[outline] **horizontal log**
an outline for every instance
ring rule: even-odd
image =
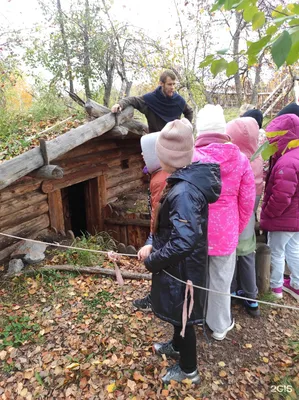
[[[69,169],[76,167],[76,168],[82,166],[89,165],[93,163],[98,164],[107,163],[107,161],[109,161],[114,158],[119,159],[121,155],[121,151],[118,149],[114,149],[112,150],[108,150],[86,155],[82,155],[81,157],[72,158],[59,161],[60,166],[64,169],[64,174],[66,175],[67,174]]]
[[[30,173],[30,176],[42,179],[60,179],[63,177],[64,173],[62,168],[56,165],[46,165]]]
[[[41,189],[43,193],[49,193],[59,189],[71,186],[76,184],[96,177],[102,175],[107,171],[108,167],[106,164],[100,164],[94,167],[87,168],[68,174],[66,174],[63,179],[59,180],[54,180],[44,181],[42,184]]]
[[[56,162],[61,160],[64,161],[70,159],[74,159],[91,154],[101,152],[118,148],[117,141],[108,139],[101,135],[100,137],[93,139],[86,143],[68,152],[57,158],[54,162],[61,166],[64,165],[60,162]]]
[[[8,215],[13,214],[26,208],[31,205],[42,202],[43,201],[47,199],[47,195],[44,194],[37,191],[26,193],[24,195],[13,198],[1,204],[0,211],[0,217],[2,217]]]
[[[107,190],[107,197],[109,203],[109,199],[131,191],[137,188],[144,186],[143,180],[139,179],[138,180],[132,181],[131,182],[119,185],[116,187],[111,188]]]
[[[48,214],[43,214],[29,221],[24,222],[14,227],[7,229],[2,233],[5,233],[25,238],[29,238],[32,235],[37,234],[49,226],[49,218]],[[1,250],[19,241],[18,239],[11,238],[0,235],[0,250]]]
[[[25,178],[21,178],[18,183],[16,183],[7,188],[0,191],[0,203],[2,203],[13,198],[15,198],[22,195],[26,193],[32,192],[39,188],[41,184],[41,180],[37,180],[32,178],[26,177]]]
[[[47,151],[49,162],[88,141],[103,134],[111,129],[115,126],[115,115],[109,112],[109,114],[83,125],[73,129],[66,133],[46,143]],[[8,186],[21,177],[26,175],[32,171],[43,166],[44,162],[43,157],[39,148],[34,148],[10,160],[3,162],[0,166],[0,190]],[[133,114],[133,107],[129,106],[119,115],[118,119],[120,124],[131,118]]]
[[[55,270],[60,271],[68,271],[82,273],[95,274],[111,276],[116,276],[115,271],[116,270],[103,268],[97,266],[95,267],[78,267],[71,265],[46,265],[38,269],[33,269],[25,270],[16,275],[22,275],[43,273],[43,272]],[[151,280],[151,274],[145,274],[126,271],[121,270],[122,277],[125,279]],[[8,276],[12,277],[13,275]]]
[[[104,223],[110,226],[115,226],[113,225],[120,226],[133,226],[150,227],[150,220],[138,219],[123,219],[125,220],[110,218],[108,218],[104,220]]]
[[[7,261],[10,257],[11,254],[16,250],[20,243],[18,242],[10,246],[5,247],[3,250],[0,250],[0,262],[2,262]],[[33,238],[32,236],[31,238]]]
[[[42,214],[43,214],[47,213],[49,208],[48,206],[48,202],[45,200],[41,202],[36,204],[30,205],[27,207],[14,213],[5,215],[6,216],[0,217],[0,231],[4,231],[3,230],[11,227],[16,226],[26,221],[28,221]]]
[[[143,174],[142,170],[126,169],[122,170],[120,174],[113,177],[108,177],[107,182],[107,189],[117,186],[120,184],[122,184],[137,180],[137,179],[141,179],[144,174]]]

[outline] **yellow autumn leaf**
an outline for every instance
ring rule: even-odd
[[[248,348],[252,348],[252,344],[248,343],[244,345],[246,346],[244,347]]]
[[[280,131],[276,131],[270,132],[266,132],[266,136],[269,138],[272,138],[277,136],[281,136],[285,135],[288,131],[289,130],[284,130]]]
[[[270,360],[266,357],[263,357],[263,362],[268,363],[269,361]]]
[[[222,370],[219,372],[219,376],[222,377],[226,377],[227,375],[226,371]]]
[[[218,366],[223,367],[226,365],[225,362],[221,361],[218,363]]]
[[[288,149],[299,147],[299,139],[295,139],[295,140],[290,141],[282,152],[282,156],[286,151]]]
[[[109,393],[113,393],[116,389],[116,385],[114,381],[113,383],[112,383],[108,385],[107,385],[106,389],[108,392]]]
[[[67,366],[66,365],[66,369],[70,370],[77,369],[79,369],[77,368],[81,365],[78,363],[73,363],[71,364]]]

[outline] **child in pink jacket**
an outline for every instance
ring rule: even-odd
[[[256,195],[254,177],[249,161],[236,145],[232,144],[230,136],[226,134],[226,123],[221,106],[207,105],[198,112],[196,124],[198,136],[195,145],[193,161],[199,161],[220,164],[222,187],[220,198],[213,204],[209,205],[208,236],[209,268],[210,281],[209,288],[213,290],[230,294],[230,289],[235,267],[236,255],[236,248],[238,244],[239,235],[247,225],[252,214]],[[226,336],[227,332],[235,326],[231,314],[231,297],[209,292],[207,315],[207,324],[213,332],[212,337],[217,340],[223,340]]]
[[[261,196],[263,188],[263,159],[259,155],[251,164],[255,179],[256,192],[255,207],[248,224],[239,237],[239,242],[236,253],[237,255],[237,264],[231,289],[232,293],[237,292],[238,295],[253,299],[250,301],[244,300],[244,305],[249,314],[254,317],[258,317],[260,314],[258,304],[255,300],[258,292],[256,281],[255,256],[256,243],[255,226],[255,215]],[[259,126],[256,120],[252,117],[244,117],[230,121],[227,125],[226,130],[235,145],[246,155],[249,160],[259,147]]]

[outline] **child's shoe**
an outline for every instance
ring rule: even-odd
[[[148,312],[152,311],[151,304],[151,298],[149,293],[148,295],[143,298],[134,300],[133,302],[133,306],[140,310],[144,312]]]
[[[221,341],[225,339],[228,332],[234,328],[235,322],[233,318],[232,324],[224,331],[222,332],[214,332],[212,333],[212,337],[216,340]]]
[[[243,302],[243,304],[247,312],[253,317],[258,317],[260,316],[260,312],[259,307],[257,302],[253,300],[242,300]],[[247,297],[244,292],[243,290],[238,290],[237,293],[238,296],[243,297]]]
[[[163,354],[174,359],[179,359],[180,355],[179,351],[178,351],[173,348],[172,341],[168,341],[170,342],[160,343],[154,343],[153,347],[156,354],[158,354],[162,356]]]
[[[278,299],[282,299],[283,298],[282,287],[278,287],[280,288],[271,288],[271,291],[274,296]]]
[[[162,379],[163,383],[168,384],[172,380],[179,382],[181,382],[185,380],[186,379],[190,380],[191,382],[195,384],[199,384],[200,382],[200,377],[198,372],[197,369],[191,373],[186,373],[180,368],[179,364],[176,364],[168,369],[168,371],[164,377]]]
[[[290,294],[299,302],[299,289],[297,289],[293,288],[290,284],[290,279],[284,279],[284,281],[283,285],[282,290]]]
[[[261,315],[260,312],[259,307],[257,302],[253,300],[253,301],[244,300],[244,305],[248,314],[252,316],[253,317],[259,317]]]

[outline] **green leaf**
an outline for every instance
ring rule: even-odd
[[[211,12],[215,11],[219,9],[224,5],[225,1],[226,0],[217,0],[213,6],[211,10]]]
[[[251,22],[253,18],[254,15],[259,12],[258,8],[256,6],[246,7],[243,13],[243,17],[246,22]]]
[[[286,60],[287,65],[291,65],[295,63],[299,58],[299,41],[294,44],[293,44]]]
[[[248,55],[248,64],[249,68],[251,66],[253,66],[258,63],[258,59],[256,55]]]
[[[276,33],[278,29],[278,27],[274,25],[272,25],[268,27],[266,31],[267,36],[268,35],[272,35]]]
[[[227,64],[227,61],[225,59],[221,58],[221,59],[216,60],[212,62],[211,67],[211,71],[214,77],[219,73],[225,69]]]
[[[273,44],[271,50],[272,57],[274,61],[278,68],[283,65],[287,58],[292,46],[292,40],[290,35],[287,31],[283,31],[283,32],[277,39]]]
[[[263,151],[269,147],[270,143],[267,141],[261,145],[251,157],[250,160],[251,162],[255,160],[262,152]]]
[[[44,384],[44,383],[39,373],[37,372],[35,372],[35,377],[39,384],[43,386]]]
[[[262,156],[263,160],[268,160],[271,156],[277,152],[278,148],[278,144],[276,142],[274,143],[268,144],[270,145],[266,147],[262,152]]]
[[[267,35],[263,37],[263,38],[256,42],[251,43],[247,51],[248,55],[256,55],[267,45],[271,38],[271,35]]]
[[[299,18],[296,18],[291,20],[290,19],[289,24],[291,26],[298,26],[299,24]]]
[[[263,12],[257,12],[253,17],[252,22],[252,26],[253,30],[256,30],[262,27],[265,23],[265,16]]]
[[[290,4],[289,7],[293,13],[297,14],[298,16],[299,14],[299,4]]]
[[[254,2],[251,0],[245,0],[241,1],[236,7],[237,12],[238,11],[242,11],[252,4]]]
[[[217,53],[218,54],[222,55],[226,54],[229,50],[229,48],[225,48],[225,49],[218,50]]]
[[[267,139],[268,138],[273,138],[277,136],[283,136],[289,131],[287,130],[282,130],[284,131],[280,131],[266,132]]]
[[[199,65],[200,68],[203,68],[211,64],[211,63],[214,59],[214,55],[208,55]]]
[[[239,68],[238,63],[236,61],[232,61],[228,63],[226,67],[226,74],[228,77],[232,75],[235,75],[237,72]]]

